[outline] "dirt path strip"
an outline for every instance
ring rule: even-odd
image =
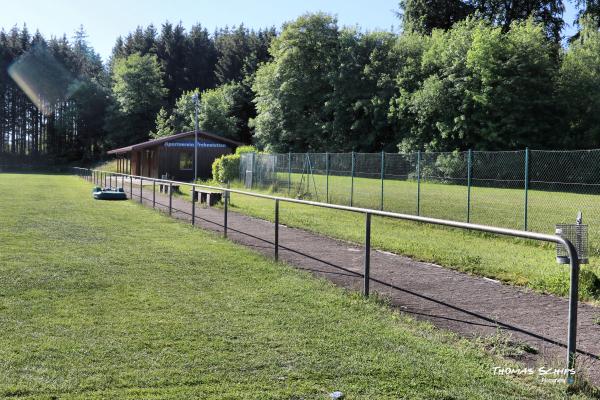
[[[568,303],[566,298],[535,293],[526,289],[502,284],[489,279],[472,276],[428,263],[418,262],[406,257],[382,251],[373,251],[371,255],[371,289],[390,299],[393,306],[420,319],[429,321],[439,328],[450,330],[467,337],[482,336],[494,336],[502,333],[510,335],[513,341],[530,344],[538,354],[526,353],[519,359],[531,367],[565,367]],[[295,267],[325,278],[340,286],[354,290],[361,290],[364,255],[364,247],[281,225],[279,232],[279,258]],[[595,322],[600,316],[600,308],[580,303],[578,330],[578,370],[583,370],[595,384],[600,384],[600,325]],[[230,240],[245,245],[270,256],[274,254],[274,226],[271,222],[228,211],[228,236]],[[223,210],[196,206],[196,226],[212,231],[223,232]],[[174,196],[172,200],[172,217],[191,221],[191,202]],[[168,211],[168,196],[156,192],[156,208],[164,212]],[[152,191],[145,190],[143,204],[152,207]],[[139,202],[139,188],[133,187],[134,200]]]

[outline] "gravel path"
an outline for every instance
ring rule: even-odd
[[[417,318],[467,337],[496,335],[503,331],[516,343],[528,343],[536,352],[522,354],[518,359],[531,366],[565,367],[568,303],[566,298],[536,293],[523,288],[502,284],[486,278],[472,276],[428,263],[419,262],[403,256],[381,251],[373,251],[371,255],[371,290],[389,299],[392,305]],[[297,268],[309,271],[347,289],[362,290],[362,274],[365,250],[362,246],[322,236],[299,229],[282,226],[279,231],[280,249],[278,258]],[[600,308],[580,303],[578,330],[578,367],[596,384],[600,384],[600,325],[594,322],[600,317]],[[274,227],[271,222],[229,211],[228,218],[228,239],[268,255],[273,256]],[[223,210],[196,206],[196,226],[209,230],[222,232]],[[172,202],[174,218],[191,221],[191,202],[174,196]],[[168,212],[168,197],[156,192],[156,208]],[[152,207],[152,190],[144,193],[143,204]],[[139,188],[134,187],[134,200],[139,202]]]

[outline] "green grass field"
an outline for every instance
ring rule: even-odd
[[[480,344],[463,340],[393,312],[375,300],[367,300],[260,255],[131,202],[93,202],[89,183],[71,176],[0,173],[0,397],[54,399],[97,398],[322,399],[335,390],[343,391],[349,399],[453,399],[564,398],[565,386],[539,383],[533,378],[509,378],[492,374],[493,366],[513,365],[509,362],[483,352]]]

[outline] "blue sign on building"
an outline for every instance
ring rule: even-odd
[[[179,141],[177,142],[168,142],[164,143],[164,147],[173,148],[194,148],[194,141]],[[198,142],[198,148],[223,148],[227,147],[226,145],[221,143],[217,143],[200,140]]]

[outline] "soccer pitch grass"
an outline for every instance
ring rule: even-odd
[[[71,176],[0,173],[0,396],[14,398],[175,398],[238,399],[325,398],[330,391],[341,390],[348,399],[398,398],[449,399],[565,398],[564,385],[543,385],[531,377],[494,376],[492,367],[512,365],[507,361],[484,353],[482,347],[389,310],[374,299],[367,300],[239,246],[131,202],[104,202],[92,200],[89,183]]]

